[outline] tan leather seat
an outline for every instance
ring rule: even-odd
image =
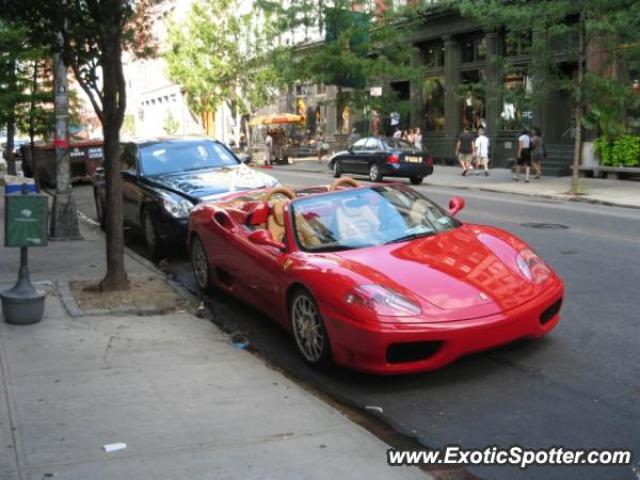
[[[303,248],[307,248],[321,245],[322,241],[318,238],[317,234],[313,228],[301,213],[296,213],[295,219],[297,235],[299,241]]]
[[[267,229],[271,234],[273,239],[279,242],[283,242],[285,232],[284,219],[284,210],[287,202],[280,200],[276,200],[272,203],[271,212],[267,220]]]

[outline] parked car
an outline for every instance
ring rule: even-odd
[[[358,140],[346,150],[337,153],[330,158],[329,167],[333,174],[337,178],[346,173],[367,175],[372,182],[379,182],[385,177],[408,177],[413,185],[421,184],[424,178],[433,173],[433,159],[426,152],[417,150],[415,146],[405,140],[379,137],[367,137]]]
[[[84,181],[88,182],[93,181],[98,168],[102,166],[103,158],[103,140],[85,140],[81,141],[72,141],[69,145],[70,175],[72,182]],[[57,179],[56,147],[52,144],[34,144],[34,150],[35,162],[31,154],[30,144],[26,143],[21,146],[22,169],[25,176],[34,178],[37,176],[40,183],[52,187],[56,187]]]
[[[271,176],[255,171],[242,162],[230,149],[220,142],[204,138],[174,138],[137,141],[123,144],[121,152],[124,223],[139,230],[143,233],[151,255],[156,258],[170,247],[184,242],[190,212],[194,205],[211,200],[230,192],[275,187],[279,182]],[[105,224],[105,204],[106,192],[104,179],[100,178],[94,185],[94,193],[97,215],[101,225]]]
[[[257,307],[292,333],[301,356],[314,367],[323,367],[334,363],[371,373],[388,374],[416,372],[439,368],[464,355],[520,339],[542,337],[557,325],[563,297],[563,283],[550,266],[519,238],[498,228],[462,223],[453,216],[465,206],[462,198],[451,198],[447,212],[407,185],[397,184],[360,186],[350,178],[342,178],[330,185],[295,191],[283,187],[231,195],[219,201],[195,206],[190,217],[188,242],[195,279],[201,289],[216,287]]]

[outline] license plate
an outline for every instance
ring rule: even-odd
[[[407,156],[406,159],[407,162],[414,163],[420,163],[421,161],[421,157],[413,156]]]

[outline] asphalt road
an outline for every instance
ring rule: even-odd
[[[635,467],[532,467],[524,471],[511,467],[472,467],[470,471],[484,478],[571,479],[640,479],[640,332],[637,303],[640,290],[640,212],[635,210],[507,195],[422,186],[418,189],[443,206],[451,195],[464,196],[468,207],[458,215],[461,221],[495,225],[522,237],[558,271],[567,284],[561,322],[551,334],[539,341],[522,341],[499,349],[470,356],[436,372],[391,378],[365,375],[338,368],[323,374],[310,369],[298,356],[291,337],[254,309],[219,294],[206,299],[214,320],[229,332],[244,332],[262,355],[301,379],[320,387],[341,401],[360,407],[381,406],[384,418],[401,432],[414,436],[423,444],[433,448],[457,443],[465,447],[510,446],[515,444],[536,448],[559,446],[567,448],[632,448]],[[330,177],[281,169],[271,171],[286,185],[299,186],[329,183]],[[177,254],[162,266],[190,290],[196,290],[185,254]],[[95,218],[90,186],[75,187],[79,210]],[[144,254],[144,245],[136,235],[127,235],[130,246]],[[531,228],[528,223],[552,224],[556,228]]]

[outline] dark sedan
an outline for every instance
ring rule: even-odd
[[[343,173],[364,174],[373,182],[380,182],[384,176],[395,177],[408,177],[412,184],[416,185],[421,183],[425,177],[433,173],[433,162],[431,157],[423,151],[417,150],[414,145],[404,140],[398,139],[374,137],[367,137],[357,141],[345,151],[336,153],[330,160],[329,167],[336,178],[340,177]]]
[[[122,169],[123,212],[125,225],[138,229],[143,233],[151,255],[156,257],[165,252],[169,246],[176,246],[184,241],[190,212],[195,204],[214,199],[229,192],[259,188],[270,188],[279,184],[273,177],[249,168],[222,143],[204,138],[178,138],[150,140],[125,143],[121,151]],[[98,180],[94,187],[97,216],[103,226],[105,221],[105,180]]]

